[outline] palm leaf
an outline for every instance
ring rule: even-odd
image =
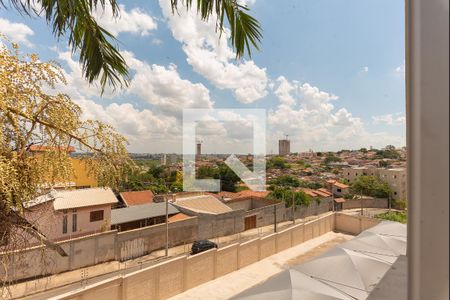
[[[82,66],[84,76],[90,84],[99,79],[103,93],[107,84],[114,88],[128,85],[128,67],[118,48],[118,43],[116,39],[96,22],[92,15],[93,11],[99,7],[105,9],[108,3],[110,5],[114,16],[118,16],[119,8],[116,0],[9,0],[8,2],[18,11],[27,15],[35,14],[42,15],[53,29],[53,33],[57,38],[68,37],[68,44],[74,54],[79,52],[79,60]],[[248,14],[248,8],[238,4],[236,0],[196,0],[197,12],[204,21],[209,20],[212,16],[216,17],[216,29],[221,35],[224,30],[224,21],[226,17],[231,30],[231,43],[236,52],[236,58],[243,57],[246,50],[250,58],[252,46],[258,51],[262,36],[260,23],[254,18]],[[172,10],[176,11],[180,2],[176,0],[171,0]],[[187,9],[192,9],[192,0],[182,1]],[[4,0],[0,0],[0,6],[7,7]]]
[[[244,56],[246,50],[250,58],[251,56],[251,48],[253,47],[258,50],[262,37],[262,29],[260,23],[253,17],[247,13],[250,10],[245,6],[238,4],[236,0],[196,0],[197,12],[200,16],[202,20],[208,20],[214,15],[216,18],[216,30],[220,32],[220,35],[224,30],[224,17],[226,16],[231,32],[230,40],[232,45],[236,52],[236,58],[240,58]],[[177,11],[180,2],[177,0],[171,0],[172,12]],[[192,0],[182,1],[187,10],[192,9]]]

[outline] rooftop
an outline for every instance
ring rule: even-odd
[[[182,198],[176,200],[175,205],[189,210],[195,212],[199,213],[214,214],[219,214],[229,212],[233,210],[216,198],[210,195],[201,195],[199,196],[194,196]]]
[[[148,204],[153,202],[154,195],[152,191],[148,190],[143,190],[145,191],[136,191],[124,192],[120,193],[120,196],[124,202],[127,206],[133,206],[137,205]]]
[[[61,191],[53,190],[47,194],[39,197],[31,201],[26,204],[27,207],[31,207],[49,201],[53,201],[53,205],[55,210],[61,210],[78,208],[109,204],[113,204],[118,202],[118,200],[110,188],[86,188],[88,189],[71,190]]]
[[[123,208],[115,209],[111,210],[111,225],[121,224],[124,223],[156,217],[161,216],[165,216],[166,212],[166,205],[165,201],[160,203],[154,203],[139,205]],[[176,214],[180,211],[170,204],[168,206],[168,214],[171,215]]]

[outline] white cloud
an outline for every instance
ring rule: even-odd
[[[302,84],[296,81],[290,81],[283,77],[279,77],[276,81],[277,85],[274,92],[280,102],[276,109],[269,112],[268,121],[270,135],[268,139],[270,145],[276,145],[277,140],[288,133],[292,141],[292,148],[303,150],[311,149],[320,150],[337,150],[345,148],[356,148],[369,145],[378,146],[386,145],[388,141],[398,145],[402,145],[402,138],[385,133],[381,135],[377,133],[372,133],[367,130],[361,118],[356,117],[345,108],[336,109],[332,103],[339,98],[307,83]]]
[[[188,11],[181,7],[177,13],[173,15],[169,0],[160,0],[160,5],[174,37],[184,45],[182,47],[187,56],[187,62],[192,66],[195,71],[203,76],[220,89],[232,89],[237,100],[243,103],[252,103],[266,96],[267,92],[268,79],[265,68],[258,67],[253,61],[245,60],[235,62],[235,54],[228,45],[229,30],[225,31],[220,38],[216,30],[215,19],[213,15],[208,22],[203,22],[196,13],[195,7]]]
[[[114,91],[112,88],[107,86],[103,95],[104,98],[112,98],[120,96],[124,94],[133,94],[138,96],[142,100],[154,106],[156,110],[162,111],[166,113],[179,115],[183,108],[212,108],[214,102],[210,99],[209,91],[202,83],[194,83],[180,77],[176,65],[171,64],[167,67],[154,64],[151,65],[135,58],[132,52],[125,51],[121,53],[129,66],[132,74],[132,78],[130,84],[126,89]],[[97,84],[89,84],[83,77],[81,68],[78,62],[73,59],[71,53],[67,51],[65,52],[58,52],[58,58],[66,62],[69,68],[65,73],[66,78],[69,84],[65,86],[61,86],[61,90],[66,93],[75,98],[83,96],[89,97],[100,96],[100,89]]]
[[[26,25],[22,23],[16,23],[0,17],[0,33],[5,34],[8,38],[14,42],[22,44],[30,48],[33,44],[29,40],[29,36],[35,35],[32,29]]]
[[[182,79],[177,71],[176,65],[172,64],[167,67],[153,64],[148,64],[135,58],[131,52],[122,52],[123,55],[130,67],[135,73],[127,92],[137,95],[147,102],[157,107],[164,112],[174,114],[180,114],[183,108],[212,108],[214,103],[210,98],[209,91],[202,83],[193,83],[188,80]]]
[[[99,120],[113,126],[122,134],[127,138],[130,143],[130,151],[149,152],[158,151],[163,151],[167,144],[176,144],[176,141],[179,139],[180,131],[175,117],[162,115],[158,115],[147,109],[139,110],[129,103],[111,103],[105,107],[91,100],[83,98],[74,100],[83,110],[83,118]]]
[[[381,124],[393,126],[398,125],[404,125],[406,121],[406,118],[404,114],[400,113],[397,113],[393,114],[388,114],[377,116],[373,116],[372,119],[374,124]]]
[[[157,23],[150,15],[138,8],[134,8],[129,11],[128,12],[123,4],[118,5],[120,9],[118,17],[114,17],[109,2],[105,2],[107,3],[104,11],[100,7],[94,12],[94,16],[99,24],[109,32],[115,36],[116,36],[123,32],[133,33],[142,36],[146,36],[150,34],[150,32],[157,29]]]

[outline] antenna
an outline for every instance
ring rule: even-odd
[[[288,140],[289,135],[287,134],[285,134],[285,139]]]

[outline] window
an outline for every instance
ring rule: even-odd
[[[77,232],[77,210],[75,209],[73,209],[72,214],[72,232]]]
[[[342,192],[342,189],[338,188],[337,191],[337,192],[341,193],[339,192]]]
[[[64,214],[63,219],[62,229],[62,233],[65,234],[67,233],[67,228],[68,218],[67,214]]]
[[[99,211],[94,211],[90,212],[90,222],[100,221],[103,220],[104,216],[104,211],[102,210],[97,210]]]

